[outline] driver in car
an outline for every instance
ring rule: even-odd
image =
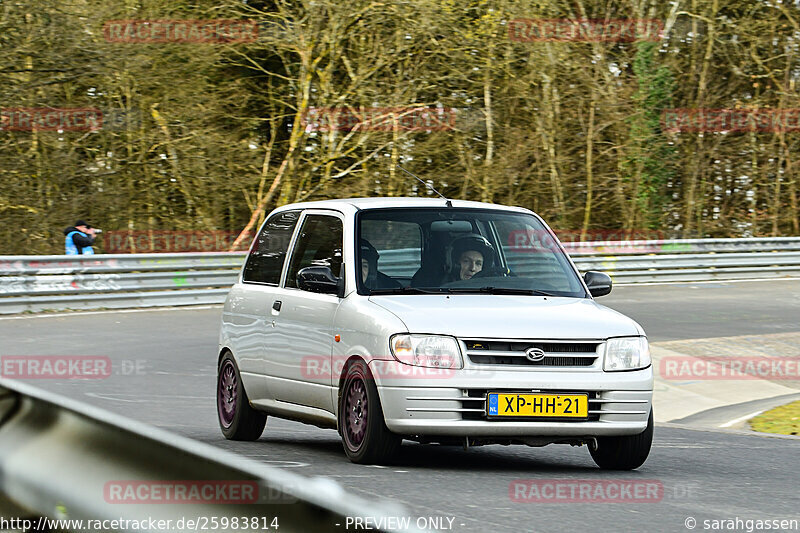
[[[455,239],[451,244],[451,265],[449,273],[445,276],[444,283],[471,279],[494,264],[494,250],[491,244],[483,236],[476,234],[470,234]]]

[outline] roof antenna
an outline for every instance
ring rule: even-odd
[[[398,167],[405,172],[417,180],[435,193],[440,197],[446,201],[446,207],[451,208],[453,207],[450,199],[447,198],[438,191],[430,184],[424,181],[406,169],[402,165],[397,164]]]

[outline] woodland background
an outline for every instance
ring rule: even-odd
[[[552,1],[457,0],[377,1],[346,0],[238,1],[124,0],[0,1],[0,107],[92,107],[127,118],[121,127],[90,131],[0,131],[0,254],[63,253],[63,228],[82,217],[105,230],[242,230],[276,206],[296,201],[357,196],[426,196],[431,193],[397,169],[398,162],[450,197],[519,205],[536,210],[556,229],[590,233],[600,230],[658,231],[667,237],[717,237],[798,235],[799,132],[666,132],[659,121],[664,108],[800,109],[800,3],[796,0]],[[103,23],[120,19],[249,19],[259,22],[259,39],[245,43],[177,43],[143,44],[106,41]],[[459,109],[455,128],[443,131],[369,130],[314,132],[300,124],[310,108],[424,106]],[[508,21],[519,19],[657,19],[664,22],[664,38],[657,42],[518,42],[509,38]]]

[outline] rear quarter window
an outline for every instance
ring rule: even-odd
[[[299,217],[299,211],[289,211],[274,215],[267,220],[256,238],[246,262],[243,274],[243,281],[248,282],[278,285],[292,235]]]

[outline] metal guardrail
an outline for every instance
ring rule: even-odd
[[[393,521],[380,519],[408,515],[403,508],[395,504],[372,502],[348,493],[333,480],[325,478],[307,478],[195,441],[8,379],[0,379],[0,511],[4,518],[30,519],[35,524],[45,524],[45,518],[63,521],[59,524],[27,530],[102,531],[186,531],[204,530],[304,532],[313,531],[343,531],[347,517],[370,517],[371,524],[391,525]],[[210,517],[218,519],[216,528],[209,520],[205,528],[177,522],[182,518],[196,520]],[[87,526],[87,521],[117,521],[104,527]],[[160,520],[171,520],[171,527],[151,526]],[[113,489],[121,486],[135,486],[131,492]],[[232,485],[240,489],[236,491],[216,489]],[[184,487],[185,499],[180,499],[178,487]],[[196,496],[191,491],[191,486],[199,487]],[[384,527],[375,527],[380,531],[392,531]],[[231,525],[237,516],[237,528]],[[138,489],[143,483],[147,490]]]
[[[800,251],[800,237],[776,237],[772,238],[740,238],[698,239],[654,240],[580,242],[561,243],[573,258],[578,256],[603,254],[608,255],[629,255],[652,254],[658,255],[692,253],[755,252],[769,252]]]
[[[123,308],[209,304],[217,304],[223,301],[230,285],[234,283],[246,253],[125,254],[82,256],[0,256],[0,314],[19,313],[31,311],[70,309]]]
[[[117,308],[217,304],[223,301],[230,285],[234,283],[246,252],[223,253],[132,254],[81,256],[0,256],[0,314],[66,309]],[[800,237],[775,238],[660,240],[564,243],[565,248],[581,271],[598,270],[608,273],[617,284],[660,282],[725,280],[764,278],[800,277]],[[393,276],[411,276],[419,264],[419,253],[404,249],[382,252],[380,262],[381,271]],[[539,250],[513,249],[507,254],[518,272],[535,271],[548,257]]]

